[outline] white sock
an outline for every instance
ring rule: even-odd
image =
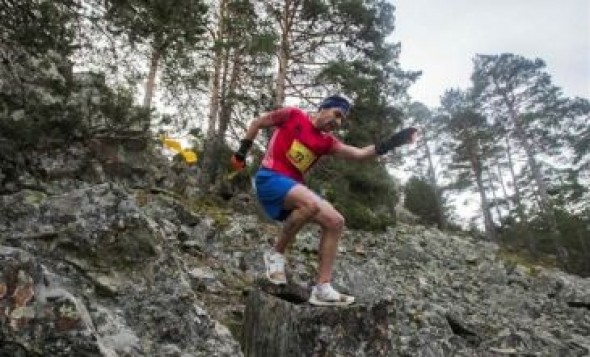
[[[316,286],[318,290],[318,292],[323,293],[324,293],[329,289],[331,285],[330,282],[326,282],[326,283],[317,284]]]

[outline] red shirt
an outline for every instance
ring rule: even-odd
[[[303,182],[303,176],[322,155],[330,154],[341,142],[331,134],[323,132],[314,127],[308,114],[298,108],[288,107],[274,111],[270,115],[275,127],[266,152],[262,162],[262,166],[290,177],[299,182]]]

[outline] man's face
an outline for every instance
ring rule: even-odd
[[[333,131],[337,129],[342,125],[342,121],[345,119],[345,115],[340,108],[327,108],[320,110],[318,117],[317,124],[317,128],[323,131],[329,132]]]

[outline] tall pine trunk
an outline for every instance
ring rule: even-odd
[[[157,73],[159,66],[161,55],[161,51],[154,47],[151,54],[149,71],[145,87],[145,92],[143,104],[143,107],[149,111],[151,109],[153,97],[155,92],[156,80]],[[150,123],[145,123],[143,130],[149,129]]]
[[[546,220],[549,226],[549,232],[552,239],[555,254],[559,257],[559,261],[563,264],[567,263],[567,257],[559,242],[560,234],[558,228],[554,210],[549,198],[547,191],[547,187],[543,179],[540,168],[534,156],[533,150],[517,117],[515,119],[515,134],[518,137],[527,157],[527,162],[531,170],[533,180],[534,180],[537,186],[537,192],[542,215]]]
[[[547,191],[547,186],[543,178],[540,168],[534,155],[533,149],[520,124],[518,123],[515,127],[515,134],[517,137],[525,152],[527,158],[527,162],[531,170],[532,177],[536,184],[537,188],[537,192],[539,196],[541,208],[544,214],[550,219],[551,228],[556,230],[556,221]]]
[[[510,173],[513,184],[514,190],[514,196],[518,214],[520,219],[520,227],[524,232],[526,242],[529,252],[533,256],[537,256],[537,245],[535,240],[530,231],[528,223],[528,218],[525,213],[520,187],[516,177],[512,152],[512,148],[508,134],[505,138],[506,140],[506,152],[508,160],[509,168]]]
[[[203,159],[201,165],[202,169],[199,175],[199,181],[201,185],[208,185],[214,181],[215,173],[216,159],[218,155],[216,151],[216,143],[217,131],[216,129],[218,121],[219,107],[221,95],[221,86],[222,66],[225,53],[222,44],[225,35],[224,34],[226,0],[222,0],[219,5],[219,18],[216,32],[214,36],[215,45],[214,56],[214,64],[209,105],[208,120],[208,126],[206,135]]]
[[[276,109],[284,105],[285,97],[287,71],[289,62],[289,50],[290,46],[289,37],[291,32],[293,20],[293,0],[286,0],[284,4],[281,22],[281,38],[279,46],[278,61],[278,69],[275,92],[274,104]]]
[[[433,162],[432,157],[426,136],[424,134],[424,143],[426,155],[428,163],[428,175],[430,183],[434,191],[435,195],[435,202],[437,206],[438,218],[438,225],[439,229],[443,230],[447,230],[447,222],[443,208],[442,203],[442,196],[441,191],[437,184],[436,173]]]
[[[161,52],[154,46],[152,50],[150,61],[150,67],[147,80],[145,84],[145,93],[143,99],[143,107],[150,113],[152,106],[152,102],[156,88],[156,77],[158,73],[158,69],[160,65]],[[148,115],[145,122],[140,129],[145,131],[149,129],[151,124],[150,121],[150,115]]]
[[[517,208],[517,211],[521,220],[521,224],[526,225],[528,221],[525,212],[522,199],[521,191],[516,175],[514,166],[514,162],[512,152],[511,144],[508,136],[506,136],[506,144],[508,163],[510,173],[514,189],[514,197]]]
[[[485,169],[487,179],[492,195],[493,198],[496,203],[494,206],[498,220],[499,223],[501,227],[503,227],[503,223],[502,216],[499,205],[498,197],[495,191],[495,189],[493,183],[492,176],[490,171],[489,168]]]
[[[502,189],[503,197],[506,203],[505,205],[508,212],[512,211],[511,210],[511,206],[510,203],[509,196],[503,176],[504,174],[502,170],[500,162],[496,162],[496,167],[498,176],[498,180]]]
[[[470,160],[471,162],[472,169],[475,175],[479,193],[481,201],[481,206],[484,218],[484,225],[486,234],[486,238],[490,241],[495,241],[496,237],[494,224],[490,210],[490,206],[487,197],[483,179],[483,172],[481,160],[477,156],[472,156]]]
[[[509,99],[505,93],[504,95],[504,99],[509,111],[514,127],[514,133],[524,150],[527,158],[527,162],[537,187],[537,192],[540,198],[541,208],[542,214],[547,218],[550,230],[555,239],[558,239],[559,232],[558,234],[557,224],[554,211],[547,192],[547,186],[544,182],[540,167],[535,158],[533,149],[528,139],[516,109],[513,104]],[[557,240],[555,243],[557,249]]]
[[[225,91],[221,102],[219,118],[219,128],[217,133],[215,136],[214,148],[215,152],[220,154],[222,153],[226,134],[230,124],[231,116],[235,103],[236,92],[241,72],[240,54],[236,53],[231,67],[232,67],[228,82],[229,82]],[[220,168],[220,162],[216,159],[212,168],[211,177],[214,179],[211,183],[214,181],[220,182],[222,180],[215,180],[220,178],[221,171]]]

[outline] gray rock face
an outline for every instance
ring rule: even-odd
[[[154,212],[153,208],[144,210],[138,206],[134,197],[116,184],[99,184],[53,196],[27,191],[0,197],[0,235],[5,246],[0,246],[0,305],[4,313],[0,317],[0,355],[102,356],[236,356],[241,354],[238,344],[227,328],[212,318],[191,287],[191,270],[181,258],[174,244],[177,225],[167,220],[165,215],[150,217],[146,213]],[[175,211],[162,205],[158,212]]]
[[[110,167],[105,158],[83,159],[92,149],[81,148],[62,151],[63,155],[40,155],[33,172],[44,172],[53,181],[41,181],[37,176],[24,172],[9,175],[15,184],[0,197],[0,356],[240,356],[248,341],[237,342],[244,335],[247,299],[263,271],[262,253],[279,234],[280,229],[243,208],[240,212],[219,208],[196,211],[190,200],[169,192],[180,182],[155,160],[142,160],[134,155],[117,155],[117,165]],[[590,281],[560,271],[505,262],[498,254],[498,246],[465,236],[447,234],[430,228],[402,224],[381,235],[346,230],[340,246],[334,277],[335,286],[356,296],[357,304],[349,310],[362,315],[377,310],[387,314],[373,324],[360,325],[363,331],[348,330],[356,344],[337,343],[336,331],[346,318],[344,311],[325,309],[302,324],[308,340],[325,341],[341,356],[374,355],[371,341],[380,341],[378,350],[389,356],[495,356],[507,355],[580,356],[590,355]],[[289,281],[307,288],[313,282],[317,266],[318,228],[311,226],[300,233],[287,255]],[[261,298],[262,309],[271,317],[274,305],[294,314],[309,309],[307,305]],[[377,331],[371,328],[379,325],[379,338],[371,340]]]
[[[249,295],[245,315],[242,343],[245,356],[359,356],[389,356],[392,352],[391,337],[388,330],[390,312],[388,310],[389,302],[383,301],[365,305],[355,305],[339,308],[323,308],[311,306],[305,303],[298,304],[270,295],[256,288]]]
[[[534,266],[530,267],[504,261],[498,254],[498,248],[495,244],[479,241],[467,236],[450,235],[428,227],[402,225],[383,234],[347,231],[342,239],[334,277],[334,284],[357,297],[358,305],[369,308],[380,301],[389,301],[391,314],[388,329],[391,339],[391,356],[484,356],[507,355],[584,356],[590,354],[590,313],[587,302],[590,280],[566,274],[560,271]],[[279,227],[261,224],[256,216],[242,216],[233,212],[230,226],[217,233],[217,239],[209,252],[224,263],[225,276],[237,279],[252,276],[252,281],[263,272],[262,252],[278,234]],[[316,258],[319,235],[318,228],[309,228],[301,232],[288,253],[288,276],[290,281],[301,284],[313,283],[317,263]]]
[[[69,292],[56,285],[46,283],[48,277],[42,265],[31,255],[21,250],[7,247],[0,247],[0,309],[4,312],[0,317],[2,324],[0,332],[0,354],[5,355],[28,355],[41,352],[46,355],[60,356],[83,355],[100,355],[100,348],[94,339],[94,328],[92,320],[86,308],[80,299]]]

